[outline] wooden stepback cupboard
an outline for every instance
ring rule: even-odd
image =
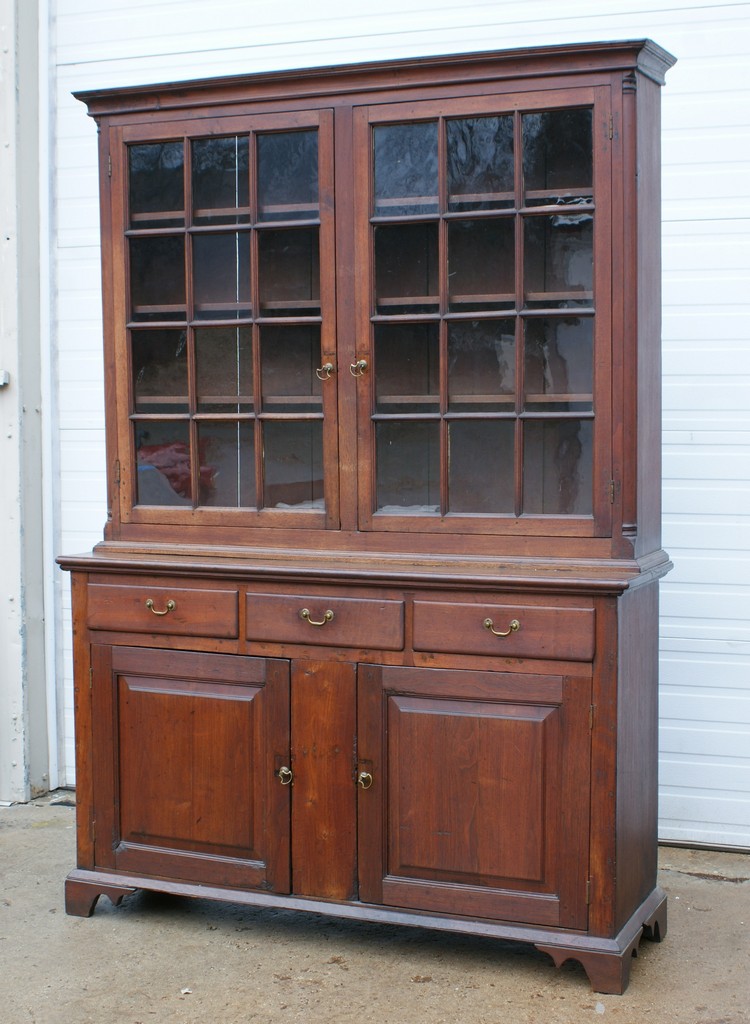
[[[660,547],[660,338],[659,91],[672,57],[649,41],[638,41],[437,58],[81,93],[99,126],[109,511],[104,539],[90,555],[60,559],[72,573],[77,723],[78,866],[67,879],[68,912],[88,916],[102,892],[116,901],[140,888],[528,941],[561,962],[580,960],[598,992],[622,992],[641,935],[664,936],[665,898],[656,883],[657,587],[670,562]]]

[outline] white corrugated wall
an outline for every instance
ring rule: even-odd
[[[676,566],[663,585],[661,689],[662,698],[661,835],[664,840],[750,846],[750,243],[750,4],[692,0],[593,0],[586,2],[467,0],[336,0],[263,2],[242,0],[51,0],[54,92],[53,240],[53,343],[56,347],[59,386],[60,552],[86,551],[100,538],[105,515],[103,397],[99,287],[96,129],[70,93],[74,90],[397,57],[590,40],[650,37],[679,57],[663,93],[664,221],[664,542]],[[64,781],[74,782],[69,601],[64,608]]]

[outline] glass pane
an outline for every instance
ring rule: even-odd
[[[197,224],[245,223],[249,221],[249,142],[246,136],[195,140],[192,144],[192,185],[193,221]]]
[[[219,234],[202,234],[193,236],[193,257],[194,319],[231,319],[251,316],[250,277],[250,245],[249,234],[230,232]]]
[[[153,237],[134,237],[130,239],[130,263],[131,317],[132,321],[155,321],[186,320],[185,291],[184,237]]]
[[[315,508],[320,509],[324,508],[322,434],[322,421],[265,421],[264,426],[264,506],[274,508]]]
[[[524,426],[524,490],[523,511],[528,514],[573,515],[590,515],[592,511],[592,454],[593,420],[566,419],[527,421]]]
[[[588,108],[569,109],[526,114],[522,118],[524,186],[528,205],[590,202],[592,198],[593,174],[592,143],[592,110]]]
[[[137,503],[144,505],[192,505],[189,434],[187,421],[159,421],[139,420],[134,422],[135,442],[137,461]]]
[[[239,507],[255,507],[254,429],[252,421],[237,422],[199,422],[198,427],[198,448],[200,461],[199,482],[199,504],[204,506]]]
[[[449,324],[448,345],[448,384],[449,406],[451,411],[480,412],[489,410],[513,412],[515,405],[515,337],[513,320],[456,321]]]
[[[507,208],[514,206],[513,116],[469,118],[448,121],[447,126],[449,210],[473,210]]]
[[[436,312],[438,308],[438,224],[419,224],[375,227],[376,296],[377,312],[385,314]]]
[[[449,309],[457,311],[472,311],[513,308],[515,304],[515,283],[514,220],[505,218],[449,222],[448,236],[449,256]]]
[[[316,219],[318,215],[318,132],[309,130],[257,136],[258,183],[258,217],[263,220],[283,220]]]
[[[439,424],[435,422],[414,422],[384,421],[376,424],[377,498],[377,511],[399,514],[416,514],[439,512],[440,496]]]
[[[378,412],[415,413],[439,410],[439,329],[436,323],[418,324],[380,324],[375,327],[374,369],[376,396],[376,408]]]
[[[262,403],[264,411],[279,412],[320,412],[322,408],[321,390],[322,384],[315,371],[321,366],[319,326],[290,326],[286,327],[270,327],[261,329],[261,361]]]
[[[507,420],[484,421],[472,419],[453,421],[449,424],[449,513],[495,514],[514,512],[514,422]]]
[[[579,305],[591,305],[593,297],[593,217],[588,214],[533,217],[525,219],[525,238],[524,259],[526,304],[530,307],[564,308]]]
[[[374,129],[374,166],[375,194],[374,213],[381,216],[392,216],[435,213],[438,209],[438,134],[436,122],[381,126]]]
[[[187,338],[185,330],[134,330],[131,335],[132,369],[134,406],[135,412],[170,413],[188,411],[188,379]]]
[[[259,246],[258,250],[261,316],[320,316],[320,280],[318,228],[305,229],[264,231],[259,234]]]
[[[203,412],[250,412],[254,409],[253,385],[252,332],[250,327],[218,327],[195,329],[195,344],[198,411]]]
[[[590,411],[593,407],[593,318],[536,318],[526,320],[524,357],[525,409],[541,411]]]
[[[138,228],[180,226],[184,224],[184,163],[183,142],[131,145],[128,150],[129,164],[129,202],[131,227]]]

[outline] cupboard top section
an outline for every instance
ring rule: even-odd
[[[676,58],[650,40],[636,40],[545,47],[444,56],[257,74],[203,80],[80,92],[75,94],[95,117],[129,115],[152,111],[160,113],[196,107],[294,100],[297,105],[306,96],[318,103],[324,97],[335,103],[337,97],[345,96],[348,102],[357,102],[357,96],[371,103],[374,97],[423,89],[436,82],[454,89],[462,85],[481,86],[481,82],[511,80],[516,88],[521,80],[551,76],[594,75],[636,71],[660,84]]]

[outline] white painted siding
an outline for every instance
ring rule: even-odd
[[[319,0],[316,5],[294,0],[273,4],[244,0],[57,0],[55,16],[57,101],[54,189],[57,217],[53,254],[56,276],[62,551],[88,550],[101,536],[105,506],[95,127],[70,94],[73,90],[377,59],[585,40],[650,37],[679,57],[663,93],[664,217],[664,364],[665,544],[676,565],[662,589],[662,698],[661,835],[669,840],[750,846],[750,243],[750,4],[670,0],[602,0],[583,2],[468,0]],[[69,613],[66,597],[65,634],[67,780],[73,780]]]

